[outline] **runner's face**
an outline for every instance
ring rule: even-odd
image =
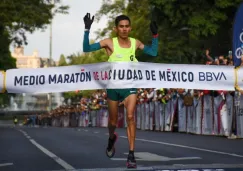
[[[131,30],[130,24],[128,20],[121,20],[116,28],[117,35],[122,38],[127,38]]]

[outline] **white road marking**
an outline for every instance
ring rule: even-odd
[[[21,130],[18,130],[26,136],[28,136],[28,135],[25,131]]]
[[[30,142],[36,146],[38,148],[44,153],[50,157],[54,160],[64,168],[68,170],[76,169],[73,167],[69,164],[54,154],[39,144],[34,140],[32,139],[30,139]]]
[[[109,135],[109,133],[105,133],[105,135]]]
[[[147,152],[135,152],[134,154],[136,158],[137,161],[171,161],[182,160],[186,160],[201,159],[200,157],[188,157],[172,158],[164,156],[162,156],[155,154]],[[125,161],[128,159],[126,158],[111,158],[111,160]],[[123,154],[128,155],[128,153],[125,153]]]
[[[188,146],[177,144],[163,142],[150,140],[136,138],[137,141],[140,141],[153,143],[165,145],[177,147],[191,149],[201,151],[213,153],[227,155],[237,157],[243,158],[243,155],[239,155],[237,154],[224,152],[212,150],[201,148],[194,147],[190,146]],[[125,136],[120,136],[122,138],[126,138],[127,140],[127,137]]]
[[[29,141],[38,148],[40,149],[38,150],[40,150],[48,156],[52,158],[54,160],[65,169],[68,170],[72,170],[76,169],[69,164],[57,156],[53,153],[48,150],[36,142],[36,141],[27,135],[26,137],[28,138],[29,137]]]
[[[83,131],[88,132],[88,130],[86,129]]]
[[[12,163],[2,163],[1,165],[0,163],[0,167],[9,166],[14,164]]]
[[[18,130],[21,132],[25,135],[26,134],[28,134],[24,131],[22,130]]]
[[[135,169],[128,169],[124,167],[118,168],[102,168],[84,169],[78,169],[74,171],[122,171],[126,170],[137,171],[145,171],[143,170],[150,171],[182,171],[227,171],[224,169],[219,168],[221,167],[212,167],[212,169],[209,165],[210,169],[200,166],[199,166],[196,168],[192,168],[187,166],[185,167],[164,166],[158,167],[149,167],[137,166],[137,168]],[[62,170],[52,170],[55,171],[64,171]]]
[[[95,133],[94,131],[95,134],[100,133],[96,131]]]
[[[31,137],[27,135],[26,137],[29,139],[31,139]]]
[[[152,167],[146,167],[138,165],[137,164],[137,168],[135,169],[128,169],[125,167],[109,168],[99,168],[85,169],[81,169],[71,170],[74,171],[136,171],[134,170],[139,171],[154,171],[155,169]],[[50,170],[53,171],[65,171],[63,170]],[[172,171],[177,171],[175,170],[169,170]],[[161,170],[156,170],[158,171],[159,171]],[[181,171],[183,171],[182,169]]]

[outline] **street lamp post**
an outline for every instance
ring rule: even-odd
[[[50,37],[49,52],[49,67],[53,66],[52,65],[52,21],[51,19],[50,26]],[[49,111],[53,110],[52,109],[52,93],[49,93]],[[54,4],[54,0],[52,0],[52,2],[50,3]]]

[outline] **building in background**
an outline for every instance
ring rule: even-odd
[[[49,108],[49,100],[50,98],[48,94],[34,94],[36,95],[22,93],[24,94],[18,94],[17,93],[15,97],[12,96],[10,101],[9,110],[48,110]],[[16,58],[16,67],[19,68],[45,68],[49,66],[50,63],[52,67],[53,66],[58,66],[58,62],[54,61],[53,59],[51,62],[49,58],[44,58],[40,57],[37,50],[34,51],[32,55],[25,55],[24,52],[24,47],[17,47],[19,48],[15,48],[13,52],[11,53],[12,57]],[[56,108],[56,107],[61,105],[63,101],[62,93],[52,93],[52,108]]]
[[[36,50],[33,51],[32,55],[25,55],[24,52],[24,47],[18,47],[16,48],[15,48],[11,55],[12,55],[12,57],[16,58],[16,67],[19,68],[44,68],[49,66],[50,63],[52,67],[53,66],[57,66],[58,64],[59,63],[53,60],[51,62],[49,58],[45,58],[39,57],[38,51]]]

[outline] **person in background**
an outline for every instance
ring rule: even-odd
[[[13,121],[15,126],[18,124],[18,118],[15,116],[14,115]]]

